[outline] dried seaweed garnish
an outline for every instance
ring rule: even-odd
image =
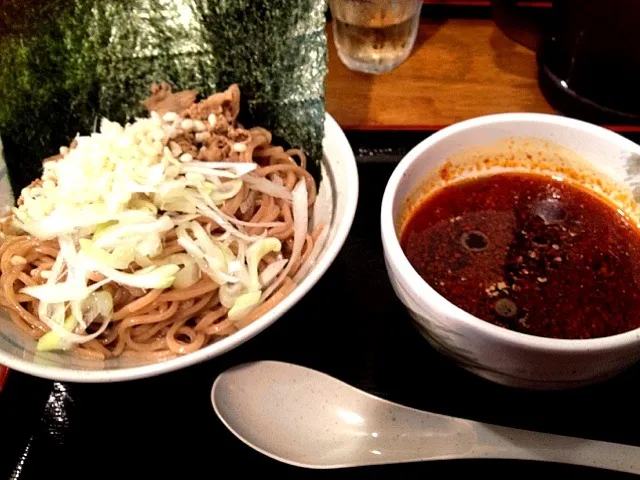
[[[236,82],[241,87],[243,103],[240,121],[247,125],[260,125],[272,130],[277,140],[306,151],[316,169],[322,156],[324,108],[324,81],[326,73],[325,0],[58,0],[38,1],[6,0],[0,8],[0,25],[9,24],[17,12],[24,12],[23,21],[0,35],[0,133],[5,148],[5,155],[14,191],[18,191],[40,173],[41,159],[56,153],[59,146],[70,142],[77,132],[89,133],[100,115],[122,122],[146,113],[140,101],[148,96],[151,84],[166,81],[176,90],[197,89],[203,98]]]

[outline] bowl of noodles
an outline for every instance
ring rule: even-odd
[[[176,370],[223,354],[259,333],[289,310],[323,275],[346,240],[355,212],[358,193],[358,178],[354,155],[343,132],[328,113],[325,118],[324,156],[318,181],[311,173],[303,152],[277,145],[269,131],[258,126],[245,128],[237,122],[241,95],[237,85],[196,103],[194,92],[172,92],[162,84],[146,102],[150,115],[123,125],[103,119],[92,135],[78,136],[58,154],[43,161],[43,174],[22,191],[14,207],[6,178],[0,187],[0,202],[11,211],[3,218],[0,251],[0,364],[36,376],[65,381],[104,382],[142,378]]]

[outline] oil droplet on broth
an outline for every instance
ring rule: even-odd
[[[548,225],[562,223],[567,219],[568,213],[565,207],[559,199],[555,198],[547,198],[536,203],[533,207],[533,213],[538,216]]]
[[[495,304],[494,308],[497,314],[503,317],[510,318],[515,316],[517,312],[517,307],[515,303],[511,300],[507,298],[502,298],[497,300]]]
[[[539,246],[545,246],[549,244],[548,240],[541,235],[536,235],[531,240],[534,245]]]
[[[462,235],[460,240],[463,247],[468,250],[474,252],[479,252],[485,250],[489,244],[489,240],[487,236],[483,233],[479,231],[472,231],[468,232],[464,232]]]

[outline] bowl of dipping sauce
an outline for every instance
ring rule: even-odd
[[[420,332],[432,346],[473,373],[502,384],[524,388],[555,389],[582,386],[612,377],[640,360],[640,206],[640,146],[609,130],[585,122],[554,115],[532,114],[503,114],[481,117],[455,124],[434,134],[412,149],[396,168],[387,185],[382,202],[381,229],[386,265],[393,288],[408,310]]]

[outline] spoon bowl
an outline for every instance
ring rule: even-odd
[[[592,466],[640,474],[640,448],[631,446],[534,432],[503,427],[417,410],[378,398],[322,373],[301,366],[271,361],[262,361],[240,365],[222,373],[213,384],[211,399],[215,412],[230,431],[246,444],[267,456],[295,466],[318,469],[339,468],[420,461],[471,458],[501,458],[535,460]]]

